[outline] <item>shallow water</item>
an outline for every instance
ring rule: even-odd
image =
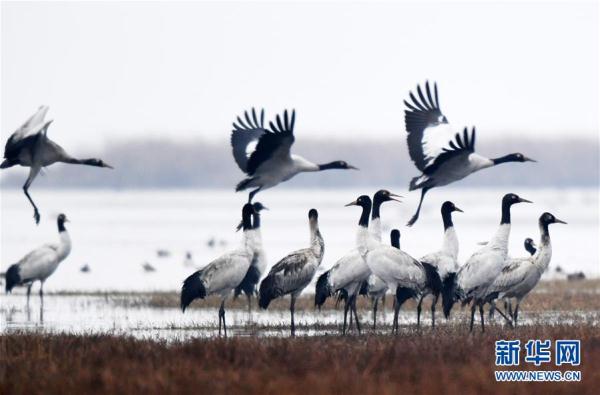
[[[166,308],[148,307],[126,300],[132,296],[60,295],[46,295],[42,310],[38,295],[32,295],[28,309],[24,295],[9,295],[2,298],[0,309],[0,333],[9,333],[17,331],[34,331],[54,333],[127,335],[138,338],[171,341],[182,341],[195,338],[214,337],[218,335],[218,308],[190,308],[184,315],[178,308]],[[253,311],[250,318],[247,311],[233,308],[226,311],[229,336],[289,336],[289,311],[283,310]],[[342,311],[326,309],[322,311],[304,310],[296,311],[297,336],[338,335],[342,322]],[[581,311],[530,313],[525,311],[521,313],[520,325],[544,324],[542,325],[583,323],[600,326],[600,312],[585,312]],[[401,332],[416,331],[416,312],[404,309],[400,315]],[[440,311],[437,316],[437,325],[459,325],[467,322],[468,312],[457,308],[450,321],[443,320]],[[389,308],[378,316],[378,333],[390,333],[393,313]],[[370,331],[371,316],[370,311],[362,310],[359,314],[364,330]],[[430,326],[430,313],[424,309],[422,324],[426,329]],[[503,325],[502,319],[496,314],[495,325]]]
[[[0,272],[37,246],[57,239],[55,217],[63,210],[71,220],[68,226],[73,243],[72,253],[45,283],[46,291],[129,291],[178,290],[184,278],[194,271],[193,267],[184,265],[185,252],[192,252],[195,266],[201,267],[239,242],[241,234],[234,231],[240,216],[240,208],[247,196],[227,190],[147,191],[65,190],[32,190],[33,195],[42,213],[42,221],[38,227],[33,224],[31,207],[20,190],[3,190],[1,194],[0,243]],[[374,192],[374,188],[363,190],[296,190],[276,188],[257,195],[261,201],[271,209],[263,214],[263,234],[264,246],[271,266],[292,250],[305,247],[308,241],[307,211],[312,207],[319,209],[321,229],[326,245],[321,271],[330,267],[354,245],[359,209],[343,207],[361,193]],[[589,276],[599,276],[600,270],[597,243],[599,235],[598,195],[597,189],[526,189],[514,188],[514,192],[536,203],[516,205],[513,210],[513,228],[510,241],[511,254],[515,256],[525,255],[522,244],[525,237],[540,238],[536,220],[543,211],[549,211],[570,224],[551,226],[553,249],[552,266],[560,265],[568,272],[582,270]],[[416,206],[418,194],[390,188],[394,192],[405,195],[404,204],[386,203],[382,211],[383,227],[387,234],[393,226],[402,230],[402,248],[416,258],[439,248],[443,230],[438,209],[444,200],[452,200],[466,212],[453,216],[460,243],[460,261],[464,262],[478,247],[477,243],[489,239],[496,229],[499,218],[499,202],[506,189],[459,189],[447,188],[431,191],[425,202],[420,221],[411,229],[404,226]],[[156,270],[146,273],[140,265],[149,262]],[[165,249],[171,256],[157,257],[158,249]],[[80,268],[87,263],[92,270],[88,273],[81,273]],[[212,238],[216,242],[212,248],[207,244]]]

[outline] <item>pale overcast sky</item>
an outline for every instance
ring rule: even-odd
[[[3,142],[40,104],[50,105],[51,135],[65,146],[90,146],[115,138],[155,135],[176,139],[200,137],[227,139],[234,116],[252,106],[264,106],[269,114],[289,106],[297,109],[297,135],[377,138],[404,134],[403,100],[416,84],[430,78],[439,82],[441,106],[455,126],[476,125],[481,136],[507,134],[595,136],[598,130],[599,47],[597,2],[463,3],[419,2],[411,3],[121,3],[2,3],[1,137]]]

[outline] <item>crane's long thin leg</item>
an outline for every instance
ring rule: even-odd
[[[397,335],[399,330],[398,321],[399,310],[400,308],[399,303],[396,302],[394,305],[394,318],[393,327],[395,331],[395,332]]]
[[[514,325],[515,329],[517,327],[518,315],[520,304],[521,300],[517,299],[517,300],[514,312]]]
[[[474,301],[471,310],[470,330],[468,331],[472,332],[473,331],[474,317],[476,308],[476,304]]]
[[[357,330],[359,335],[361,334],[361,328],[359,318],[357,314],[356,303],[356,297],[357,299],[356,293],[352,298],[352,309],[354,313]]]
[[[250,294],[245,295],[247,296],[248,304],[248,313],[250,317],[252,310],[252,303],[251,299],[252,295]]]
[[[423,200],[425,195],[430,188],[424,187],[426,188],[422,188],[420,200],[416,211],[412,218],[411,218],[407,224],[407,226],[412,226],[418,220]]]
[[[294,319],[295,305],[296,297],[292,293],[291,298],[290,308],[291,318],[291,336],[294,337],[295,337],[295,323]]]
[[[494,318],[494,314],[497,308],[496,307],[496,302],[493,300],[489,302],[490,306],[490,307],[488,315],[489,320],[491,320]]]
[[[34,283],[30,283],[28,286],[27,291],[27,308],[29,308],[30,297],[32,285]]]
[[[23,191],[30,203],[34,209],[34,217],[36,224],[39,224],[40,218],[38,209],[36,205],[29,194],[28,190],[33,181],[38,174],[41,168],[36,166],[30,168],[30,172],[28,177],[23,187]]]
[[[43,295],[43,284],[44,286],[43,280],[40,285],[40,290],[39,292],[41,304],[41,305],[43,309],[43,304],[44,300]]]
[[[422,304],[424,297],[424,295],[420,297],[417,307],[417,327],[419,330],[420,326],[420,319],[422,308]]]
[[[436,306],[439,296],[439,294],[435,294],[437,295],[434,295],[433,300],[431,306],[432,325],[433,330],[435,327],[435,316]]]
[[[249,195],[248,203],[251,203],[253,198],[254,198],[254,195],[260,191],[262,187],[258,187],[258,188],[250,192]]]
[[[224,332],[224,336],[227,337],[227,331],[225,317],[225,311],[224,306],[225,300],[223,300],[220,307],[219,312],[220,322],[221,324],[221,320],[222,318]],[[219,335],[221,335],[221,325],[220,323],[219,329]]]
[[[378,306],[379,298],[375,297],[374,299],[373,297],[373,330],[377,329],[376,328],[376,322]]]
[[[348,311],[350,312],[349,321],[348,330],[351,331],[353,326],[353,312],[351,308],[352,307],[350,299],[350,297],[348,296],[346,301],[348,306]]]
[[[344,318],[343,323],[342,334],[344,335],[346,334],[347,326],[347,316],[349,308],[349,305],[348,300],[345,300],[344,303]]]
[[[479,308],[481,321],[481,325],[482,333],[485,332],[484,317],[484,312],[483,303],[479,303]]]
[[[497,309],[497,311],[507,322],[512,328],[513,326],[512,319],[508,318],[508,317],[501,309]]]

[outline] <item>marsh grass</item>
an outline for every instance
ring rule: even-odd
[[[598,328],[585,325],[559,325],[550,327],[530,326],[508,332],[498,327],[490,327],[486,333],[469,335],[463,326],[442,326],[433,331],[410,332],[399,335],[331,336],[280,338],[237,337],[226,339],[198,339],[185,342],[169,343],[106,335],[56,335],[19,333],[1,336],[0,373],[0,394],[69,393],[138,393],[150,394],[167,393],[200,394],[233,393],[288,394],[482,394],[559,394],[563,393],[596,394],[600,385],[600,335]],[[580,339],[582,343],[582,383],[496,383],[494,379],[494,341],[502,338],[535,339]],[[557,369],[553,364],[538,368],[550,370]],[[538,369],[523,363],[519,369]]]

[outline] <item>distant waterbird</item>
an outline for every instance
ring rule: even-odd
[[[488,294],[488,289],[500,274],[506,262],[508,251],[508,244],[511,227],[511,209],[512,205],[524,202],[531,203],[529,200],[524,199],[513,193],[509,193],[503,196],[501,207],[501,218],[500,225],[497,231],[490,241],[483,247],[473,254],[468,260],[460,269],[457,275],[457,289],[455,293],[462,300],[463,306],[472,301],[470,331],[472,331],[473,327],[474,317],[476,308],[479,307],[482,332],[485,330],[483,307],[486,302],[486,298]]]
[[[234,298],[237,298],[242,292],[246,295],[248,303],[248,312],[250,313],[252,308],[251,297],[257,293],[257,287],[267,266],[267,258],[262,243],[262,237],[260,228],[261,224],[260,211],[269,209],[259,202],[253,204],[254,211],[252,217],[252,230],[248,232],[248,237],[252,245],[253,251],[253,257],[249,268],[243,280],[234,290]]]
[[[516,298],[516,303],[514,311],[506,311],[510,316],[511,324],[517,326],[519,308],[521,302],[538,283],[543,273],[547,268],[550,262],[552,255],[552,249],[549,231],[549,225],[557,223],[566,224],[566,222],[558,219],[551,213],[545,212],[539,218],[538,223],[540,231],[540,239],[539,246],[533,255],[523,258],[510,259],[502,269],[501,273],[496,277],[493,283],[487,290],[486,301],[491,302],[499,297],[505,299]]]
[[[360,321],[356,309],[356,299],[362,285],[369,277],[371,272],[364,258],[356,247],[349,252],[337,261],[331,269],[321,275],[317,281],[315,293],[315,305],[319,307],[323,305],[327,298],[337,292],[344,301],[344,316],[342,334],[346,333],[348,311],[350,311],[350,319],[351,323],[353,313],[358,332],[360,333]],[[362,207],[364,215],[368,216],[372,213],[372,220],[369,225],[369,229],[375,238],[381,239],[381,229],[379,221],[380,206],[386,201],[397,200],[396,198],[401,196],[392,193],[386,190],[380,190],[375,193],[373,200],[373,210],[366,206]],[[361,233],[361,227],[359,224],[357,232]]]
[[[88,273],[91,272],[91,268],[90,267],[88,264],[84,264],[80,269],[80,272],[84,273]]]
[[[450,126],[446,117],[441,111],[438,96],[437,84],[433,84],[433,95],[428,82],[426,82],[424,92],[419,85],[416,90],[418,97],[409,91],[410,100],[405,100],[405,125],[407,133],[407,143],[410,156],[415,165],[423,174],[412,179],[410,183],[409,190],[421,189],[421,195],[417,210],[407,225],[412,226],[418,219],[425,194],[432,188],[444,186],[464,178],[477,171],[504,163],[534,161],[520,153],[514,153],[491,159],[475,153],[475,127],[469,133],[466,127],[461,134]]]
[[[226,337],[227,335],[227,329],[225,317],[225,302],[227,298],[232,292],[243,280],[251,264],[254,253],[251,237],[247,234],[252,228],[252,215],[254,211],[252,204],[244,204],[242,211],[242,215],[243,233],[241,245],[235,250],[227,253],[212,261],[208,265],[194,273],[185,279],[181,291],[181,306],[183,313],[193,300],[198,299],[203,299],[210,295],[217,295],[221,298],[221,303],[219,311],[219,336],[223,330]]]
[[[319,230],[318,217],[318,213],[316,209],[310,209],[309,214],[310,244],[308,248],[295,251],[286,256],[273,266],[269,273],[263,280],[260,285],[259,294],[259,306],[263,309],[267,309],[272,300],[288,294],[291,296],[290,308],[291,322],[291,335],[295,337],[295,323],[294,316],[296,299],[304,289],[312,280],[316,272],[322,261],[324,253],[324,241]]]
[[[40,288],[39,292],[40,298],[43,304],[43,285],[47,278],[54,273],[60,263],[70,254],[71,248],[71,240],[65,225],[68,220],[65,214],[61,213],[57,219],[57,223],[59,235],[59,242],[46,244],[32,251],[26,255],[18,262],[10,266],[6,273],[6,283],[5,287],[6,293],[10,292],[16,286],[27,285],[27,301],[28,303],[33,282],[40,281]]]
[[[101,160],[96,158],[82,159],[75,158],[68,154],[63,148],[53,141],[48,138],[47,134],[48,128],[52,121],[44,121],[47,112],[49,108],[46,106],[41,106],[35,114],[30,117],[27,121],[10,136],[5,145],[4,160],[0,165],[1,169],[9,168],[13,166],[18,165],[30,168],[29,175],[23,187],[23,191],[29,201],[34,209],[34,218],[37,225],[40,219],[40,215],[37,207],[28,192],[30,186],[43,167],[49,166],[58,162],[93,166],[98,167],[113,168]]]
[[[147,273],[155,272],[156,271],[155,267],[148,262],[145,262],[141,265],[143,270]]]
[[[246,111],[242,120],[239,116],[233,124],[233,130],[231,136],[231,141],[233,156],[240,169],[249,176],[236,185],[236,191],[240,191],[250,188],[256,188],[249,193],[249,203],[255,194],[262,190],[273,187],[289,179],[302,172],[313,172],[334,169],[357,169],[344,161],[339,160],[324,164],[316,164],[300,156],[291,153],[291,148],[295,140],[294,132],[295,118],[295,112],[293,109],[290,117],[285,109],[283,116],[277,115],[275,121],[269,123],[269,127],[264,126],[264,110],[261,110],[259,117],[253,107],[250,113]]]

